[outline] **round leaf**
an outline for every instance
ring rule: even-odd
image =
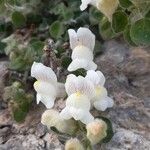
[[[100,34],[104,40],[110,39],[114,37],[115,35],[111,27],[111,25],[109,21],[107,21],[109,20],[105,18],[107,17],[104,17],[99,24],[99,30]]]
[[[26,19],[22,13],[18,11],[16,11],[12,13],[12,20],[13,24],[17,27],[21,27],[25,25],[26,21]]]
[[[124,40],[129,44],[135,46],[135,43],[131,40],[130,31],[131,25],[128,25],[125,29],[123,33]]]
[[[132,4],[130,0],[119,0],[119,2],[121,6],[121,7],[126,8],[130,7]]]
[[[56,39],[60,38],[61,36],[64,32],[64,27],[62,23],[58,21],[54,21],[56,22],[52,23],[49,29],[49,31],[52,37]]]
[[[128,23],[128,18],[126,14],[126,13],[119,11],[117,13],[116,11],[113,15],[112,23],[112,27],[115,33],[118,33],[123,31],[127,25]]]
[[[150,43],[150,19],[142,19],[135,22],[135,23],[131,25],[130,35],[133,42],[138,45],[148,45],[149,47]]]

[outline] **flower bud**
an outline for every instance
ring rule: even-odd
[[[54,128],[55,126],[57,130],[63,133],[66,133],[71,135],[75,133],[77,130],[77,125],[75,121],[71,119],[67,120],[64,120],[60,117],[59,112],[56,111],[56,110],[50,109],[52,110],[46,110],[43,114],[41,119],[41,123],[45,125],[50,129],[50,127],[54,126]]]
[[[65,146],[65,150],[84,150],[83,146],[77,138],[73,138],[75,139],[71,139],[66,142]]]
[[[115,11],[117,8],[119,4],[119,1],[117,0],[97,0],[97,7],[109,20],[110,22],[112,20],[112,16]]]
[[[103,120],[99,119],[95,119],[94,121],[86,125],[88,126],[86,126],[87,132],[87,137],[90,141],[92,145],[94,145],[98,143],[107,136],[107,132],[106,134],[107,129],[107,125]]]

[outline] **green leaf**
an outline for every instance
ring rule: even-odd
[[[18,11],[16,11],[12,13],[12,20],[13,24],[17,27],[21,27],[25,25],[26,23],[26,19],[24,15],[20,12]]]
[[[133,3],[129,0],[119,0],[119,2],[121,6],[121,7],[125,8],[129,8],[132,4]]]
[[[23,57],[21,56],[19,57],[18,55],[18,57],[12,60],[11,59],[10,66],[9,67],[13,70],[21,71],[21,72],[26,70],[29,64],[26,62],[25,62]]]
[[[60,135],[64,134],[57,130],[57,128],[55,126],[53,126],[49,128],[54,132],[59,135],[60,133]]]
[[[26,117],[27,113],[22,111],[19,107],[19,106],[16,108],[14,108],[12,114],[13,112],[13,116],[14,120],[20,123],[20,122],[24,121],[25,117]]]
[[[4,50],[6,46],[6,43],[0,42],[0,54],[4,54],[5,50]]]
[[[65,32],[64,25],[63,26],[62,22],[56,21],[53,23],[52,23],[49,29],[50,34],[53,38],[57,39],[61,37],[61,35]]]
[[[81,69],[77,69],[77,70],[72,72],[72,74],[73,74],[77,76],[84,76],[85,78],[86,74],[86,70],[82,68]]]
[[[131,25],[130,25],[126,26],[126,27],[123,33],[124,40],[130,45],[135,46],[135,44],[132,40],[130,35],[130,31]]]
[[[107,124],[107,129],[106,133],[107,131],[107,136],[100,142],[104,143],[108,143],[112,138],[114,134],[111,121],[107,118],[101,116],[97,116],[99,117],[95,117],[101,119]]]
[[[94,55],[96,55],[96,56],[102,53],[102,43],[101,45],[100,41],[96,40],[95,42]]]
[[[72,60],[71,59],[70,57],[64,56],[61,58],[61,66],[66,69],[67,69]]]
[[[149,10],[145,17],[150,19],[150,10]]]
[[[115,33],[119,33],[123,31],[127,25],[128,23],[128,16],[126,15],[127,14],[121,11],[117,11],[119,12],[115,12],[113,15],[112,23],[112,27]]]
[[[115,35],[115,34],[111,28],[111,24],[110,23],[106,17],[104,17],[99,24],[99,30],[100,34],[104,40],[110,39],[114,37]]]
[[[33,24],[37,25],[41,23],[42,21],[42,16],[38,14],[32,13],[28,13],[26,16],[26,18],[27,22],[26,20],[27,24]]]
[[[40,41],[36,40],[38,41],[33,41],[32,39],[31,47],[34,52],[36,52],[40,55],[42,55],[43,51],[42,50],[44,46],[44,43]]]
[[[101,14],[100,11],[99,12],[96,8],[92,7],[90,7],[89,14],[89,19],[91,24],[94,25],[99,23],[103,16],[102,12]]]
[[[144,19],[141,19],[137,21],[133,24],[131,26],[130,35],[133,42],[138,45],[148,45],[149,47],[150,43],[150,19],[142,18]]]

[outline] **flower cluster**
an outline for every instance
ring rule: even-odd
[[[87,133],[87,137],[92,144],[96,144],[107,136],[107,124],[101,119],[94,119],[94,117],[90,111],[93,107],[94,108],[100,111],[104,111],[108,108],[113,106],[113,101],[108,95],[106,88],[104,87],[105,81],[105,77],[101,71],[96,71],[97,65],[93,61],[93,51],[95,44],[95,37],[93,33],[87,28],[79,28],[77,33],[72,29],[68,30],[70,41],[70,45],[73,52],[71,57],[72,61],[68,68],[68,71],[74,71],[81,68],[87,71],[85,77],[81,76],[76,76],[73,74],[68,74],[65,84],[57,82],[57,77],[52,69],[43,65],[44,64],[34,62],[31,69],[31,76],[36,78],[38,80],[34,83],[34,87],[37,93],[37,103],[42,102],[46,106],[48,110],[46,110],[42,116],[41,122],[49,128],[54,127],[61,133],[66,133],[72,135],[77,132],[78,128],[77,122],[81,122],[85,126]],[[68,96],[66,100],[66,105],[64,109],[60,113],[50,108],[54,107],[54,102],[57,97],[63,97],[66,93]],[[71,143],[74,141],[79,142],[76,140],[71,140]],[[68,144],[67,143],[67,147],[73,144]]]

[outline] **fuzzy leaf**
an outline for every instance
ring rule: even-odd
[[[25,25],[26,21],[26,19],[24,15],[20,12],[18,11],[16,11],[12,13],[12,20],[13,24],[17,27],[21,27]]]
[[[128,25],[125,29],[123,33],[124,40],[129,44],[135,46],[135,44],[132,40],[130,35],[130,31],[131,25]]]
[[[108,20],[108,19],[104,17],[99,24],[99,30],[100,34],[104,40],[110,39],[114,37],[115,35],[115,34],[111,28],[111,24]]]
[[[54,21],[56,22],[52,23],[49,29],[49,31],[52,37],[56,39],[60,38],[62,34],[63,34],[65,30],[64,31],[64,27],[62,23],[58,21]]]
[[[115,33],[119,33],[123,31],[124,31],[124,30],[128,23],[128,18],[126,14],[127,13],[125,13],[121,11],[117,11],[119,12],[115,12],[113,15],[112,23],[112,27]]]
[[[125,8],[129,8],[132,4],[133,3],[129,0],[119,0],[121,7]]]
[[[130,32],[131,38],[135,44],[136,43],[138,45],[145,45],[149,46],[150,44],[150,19],[142,19],[135,22],[135,23],[131,25],[131,28]]]
[[[64,56],[61,58],[61,66],[66,69],[67,69],[72,60],[71,59],[70,57]]]

